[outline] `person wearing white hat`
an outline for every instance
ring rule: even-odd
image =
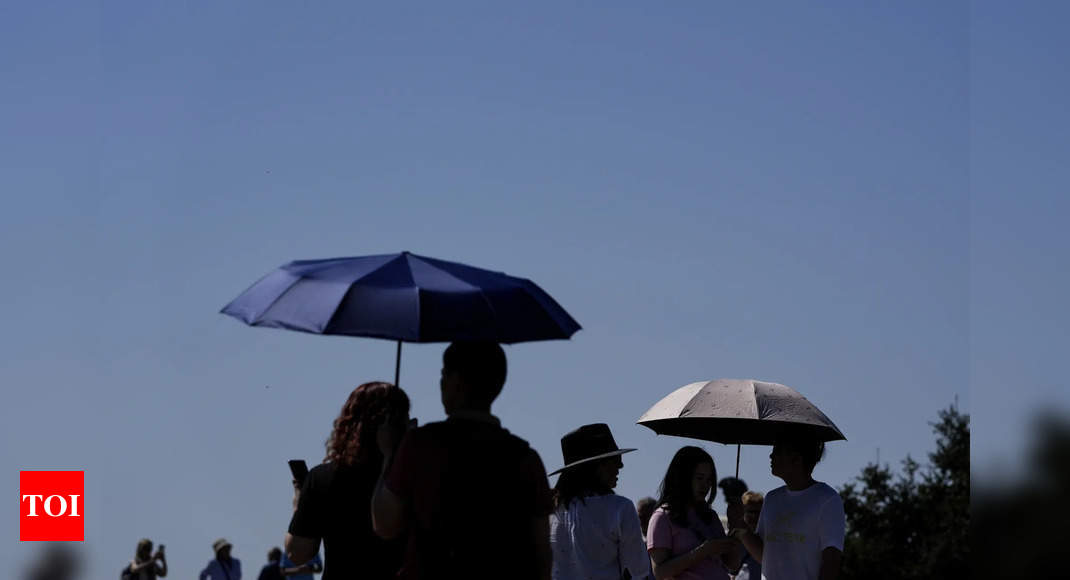
[[[550,518],[550,541],[553,553],[552,576],[554,580],[618,580],[622,578],[647,578],[650,574],[650,565],[637,512],[630,500],[613,493],[623,462],[620,455],[636,450],[618,448],[608,426],[604,424],[589,424],[562,436],[561,443],[565,466],[551,474],[561,473],[554,490],[555,509]]]
[[[225,538],[220,538],[213,542],[212,546],[215,553],[215,558],[211,560],[200,574],[199,580],[241,580],[241,568],[239,559],[231,557],[232,546]]]

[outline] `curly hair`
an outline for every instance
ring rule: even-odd
[[[370,461],[378,462],[382,458],[376,442],[377,427],[390,415],[396,420],[407,417],[410,406],[409,399],[402,389],[392,384],[384,382],[370,382],[361,385],[354,389],[344,404],[339,415],[334,422],[332,433],[326,442],[326,453],[325,462],[333,462],[341,466],[350,467],[356,465],[362,465]]]
[[[703,449],[693,446],[685,446],[678,450],[672,459],[660,487],[658,505],[664,507],[669,514],[670,521],[679,526],[687,526],[687,515],[689,507],[694,507],[700,520],[708,524],[713,521],[712,503],[716,493],[717,487],[713,485],[704,505],[696,505],[693,498],[692,482],[697,465],[708,463],[714,469],[712,480],[717,481],[716,468],[712,457]]]

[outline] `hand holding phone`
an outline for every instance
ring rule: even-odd
[[[303,460],[290,460],[288,463],[296,486],[301,487],[308,474],[308,468],[306,462]]]

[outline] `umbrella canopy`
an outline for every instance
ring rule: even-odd
[[[558,303],[531,281],[465,265],[403,252],[399,254],[290,262],[267,275],[223,308],[222,312],[235,317],[250,325],[278,328],[314,333],[383,338],[411,342],[438,342],[460,340],[489,340],[502,343],[568,338],[581,327]]]
[[[748,379],[718,379],[688,384],[674,391],[657,403],[641,416],[638,422],[659,434],[680,436],[729,444],[773,445],[779,436],[790,433],[808,435],[822,441],[845,440],[844,435],[827,416],[795,390],[785,385]]]
[[[250,325],[320,334],[384,338],[398,341],[398,374],[401,342],[441,342],[463,340],[485,340],[506,343],[568,338],[581,327],[556,301],[530,280],[465,265],[402,252],[397,254],[289,262],[265,276],[222,309],[222,313],[232,316]]]

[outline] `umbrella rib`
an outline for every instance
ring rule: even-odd
[[[269,303],[254,320],[253,325],[260,323],[265,315],[284,297],[301,282],[309,278],[302,274],[293,274],[287,269],[300,261],[293,261],[282,267],[288,275],[294,276],[297,279]],[[333,310],[324,327],[325,330],[337,312],[344,300],[340,300]],[[382,267],[382,266],[366,273],[355,280],[349,283],[350,285]],[[342,259],[332,259],[327,261],[334,262]],[[349,292],[349,288],[343,294],[343,298]],[[267,277],[270,273],[261,278],[261,281]],[[250,289],[256,285],[255,283]]]
[[[421,305],[422,289],[416,285],[414,280],[414,288],[416,295],[416,317],[415,319],[417,324],[416,333],[418,339],[422,334],[422,319],[421,315],[422,309]]]
[[[384,267],[392,263],[396,260],[404,256],[404,254],[400,254],[395,258],[387,261],[375,268],[364,273],[351,281],[347,282],[348,286],[341,298],[334,307],[324,326],[323,331],[327,330],[338,313],[342,306],[346,302],[346,298],[356,284],[363,279],[380,270]]]
[[[220,313],[232,315],[234,315],[226,311],[237,302],[256,286],[263,282],[275,272],[273,271],[264,275],[254,283],[250,285],[240,294],[220,310]],[[271,305],[275,304],[273,301]]]
[[[486,295],[483,288],[477,286],[480,296],[486,304],[487,308],[491,311],[492,316],[496,326],[499,324],[497,314],[495,309],[493,305],[489,299]],[[496,327],[496,333],[498,329]]]
[[[261,322],[266,314],[285,296],[304,279],[305,276],[297,275],[293,283],[288,286],[266,306],[255,319],[254,324]]]
[[[480,296],[492,314],[493,320],[498,321],[497,313],[491,302],[480,285],[469,281],[460,276],[455,273],[433,263],[431,259],[425,259],[419,256],[414,256],[422,261],[429,266],[440,272],[445,274],[454,280],[477,290]],[[419,292],[423,290],[417,284],[416,288],[419,296]],[[418,308],[419,310],[419,300],[417,300]],[[503,274],[507,278],[509,276]]]

